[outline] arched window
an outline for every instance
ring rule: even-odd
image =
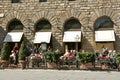
[[[63,37],[64,47],[65,51],[67,48],[67,50],[74,49],[78,51],[79,51],[80,48],[81,50],[81,24],[78,19],[76,19],[72,17],[73,18],[71,18],[65,22],[64,27],[64,36]]]
[[[17,30],[23,30],[23,24],[21,23],[22,22],[16,19],[15,19],[13,20],[12,20],[8,26],[8,31]]]
[[[12,3],[19,3],[21,1],[19,0],[11,0]]]
[[[81,26],[80,22],[76,19],[72,18],[73,19],[69,19],[69,20],[65,22],[64,28],[65,30],[74,29],[80,29],[81,27]]]
[[[43,30],[50,30],[51,29],[51,25],[49,21],[45,19],[41,20],[36,24],[36,31]]]
[[[95,21],[94,27],[95,29],[106,28],[113,28],[113,22],[110,18],[106,16],[103,16],[99,18]]]
[[[114,44],[115,40],[115,33],[113,28],[114,24],[112,20],[111,21],[110,17],[106,16],[103,16],[99,18],[95,21],[94,25],[95,33],[95,37],[94,35],[96,43],[96,48],[97,50],[101,50],[102,46],[104,46],[110,49],[110,50],[114,50],[115,49],[114,45],[115,46]]]
[[[39,2],[47,2],[47,0],[39,0]]]

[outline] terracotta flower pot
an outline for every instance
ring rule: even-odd
[[[26,67],[26,62],[23,60],[19,60],[20,67],[23,69],[27,68]]]

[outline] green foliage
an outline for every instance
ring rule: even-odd
[[[48,51],[46,52],[45,53],[45,57],[47,62],[53,62],[58,63],[60,59],[61,54],[53,51]]]
[[[29,56],[29,51],[26,46],[25,42],[23,41],[20,47],[18,56],[19,58],[19,60],[25,60],[25,57],[28,56]]]
[[[81,63],[85,63],[94,62],[95,60],[94,54],[91,52],[85,52],[83,53],[79,52],[78,55],[78,59]]]
[[[5,42],[4,44],[3,42],[3,46],[1,50],[1,58],[4,60],[9,60],[9,59],[11,52],[9,44]]]
[[[120,52],[117,52],[116,55],[116,63],[120,63]]]

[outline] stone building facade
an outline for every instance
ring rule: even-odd
[[[29,44],[32,44],[33,37],[35,36],[35,26],[40,20],[44,18],[45,19],[51,24],[52,40],[52,46],[54,50],[59,49],[63,51],[64,51],[66,47],[63,41],[63,39],[65,28],[65,23],[71,19],[71,18],[79,21],[81,25],[80,28],[81,34],[82,36],[81,37],[80,48],[86,51],[95,51],[93,50],[97,49],[97,43],[95,40],[95,22],[101,17],[105,16],[109,18],[110,18],[113,23],[113,29],[115,33],[115,41],[112,43],[114,44],[112,49],[120,50],[120,4],[120,0],[45,0],[45,2],[43,2],[39,0],[21,0],[17,3],[12,3],[11,0],[0,0],[0,45],[2,46],[5,37],[9,30],[8,31],[9,24],[13,21],[11,20],[15,19],[19,20],[22,23],[24,27],[23,28],[24,37],[28,40]],[[103,42],[99,45],[106,43],[107,42]],[[111,43],[109,40],[107,43]],[[79,45],[80,44],[76,45],[79,46]]]

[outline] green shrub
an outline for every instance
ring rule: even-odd
[[[58,63],[60,59],[61,54],[53,51],[48,51],[46,52],[45,53],[45,57],[47,62],[51,62]]]
[[[78,55],[78,59],[81,63],[85,63],[94,62],[95,60],[94,54],[91,52],[83,52],[85,53],[79,52]]]
[[[116,63],[118,63],[119,65],[120,61],[120,52],[117,52],[116,55]]]
[[[25,57],[28,56],[29,56],[29,51],[26,46],[25,42],[23,41],[20,47],[18,56],[19,58],[19,60],[25,60]]]
[[[9,59],[11,52],[9,44],[6,42],[2,44],[4,45],[3,46],[1,50],[1,58],[4,60],[9,60]]]

